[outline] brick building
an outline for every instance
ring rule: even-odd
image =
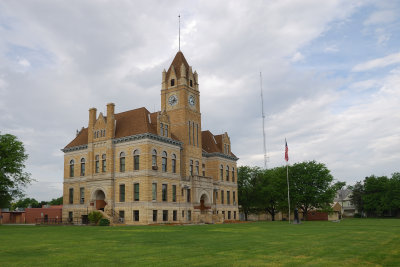
[[[232,153],[230,139],[227,133],[214,135],[209,131],[202,131],[198,75],[187,62],[182,52],[178,51],[168,70],[162,72],[161,101],[161,111],[151,113],[144,107],[115,114],[115,105],[111,103],[107,105],[107,114],[98,114],[95,108],[90,108],[88,127],[81,130],[77,135],[64,149],[64,192],[63,218],[75,220],[81,218],[93,210],[99,210],[113,221],[129,224],[221,222],[225,219],[233,220],[238,219],[237,172],[236,162],[238,158]]]

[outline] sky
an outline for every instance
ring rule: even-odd
[[[286,137],[288,143],[290,164],[312,160],[326,164],[335,179],[351,185],[369,175],[390,175],[400,169],[400,1],[375,0],[355,1],[342,0],[218,1],[21,1],[0,1],[0,132],[14,134],[23,142],[29,157],[26,163],[26,169],[36,181],[26,188],[26,195],[43,201],[62,196],[63,168],[63,149],[75,136],[76,130],[87,126],[89,108],[94,107],[104,114],[107,103],[114,102],[117,113],[145,106],[151,113],[160,109],[161,76],[163,69],[168,69],[178,49],[178,15],[181,14],[181,49],[190,65],[198,72],[201,98],[202,130],[209,130],[215,134],[229,132],[233,152],[239,157],[238,165],[263,166],[264,162],[260,85],[261,80],[263,91],[268,168],[285,165],[284,148]]]

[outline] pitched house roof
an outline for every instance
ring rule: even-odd
[[[224,152],[222,148],[222,135],[214,135],[208,130],[204,131],[202,131],[202,150],[208,153],[220,153],[224,154]],[[231,152],[230,152],[229,156],[237,157]]]
[[[150,133],[157,134],[156,126],[157,118],[156,113],[151,114],[145,107],[140,108],[124,112],[118,113],[114,115],[116,122],[115,134],[115,138],[117,138],[139,134],[144,133]],[[83,128],[78,134],[73,141],[72,141],[64,148],[68,148],[88,144],[88,128]],[[152,118],[149,120],[150,116]]]

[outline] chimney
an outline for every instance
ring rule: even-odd
[[[114,103],[110,103],[108,104],[107,105],[107,125],[106,134],[107,138],[114,138],[115,126],[115,122],[114,113],[115,105]]]
[[[90,143],[93,139],[93,131],[97,116],[97,109],[95,108],[90,108],[89,111],[89,116],[88,133],[88,140]]]

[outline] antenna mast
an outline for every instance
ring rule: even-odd
[[[179,52],[180,50],[180,14],[178,15],[179,21]]]
[[[262,80],[262,74],[260,71],[260,85],[261,95],[262,113],[262,118],[263,120],[262,124],[263,128],[263,136],[264,160],[264,169],[267,169],[267,156],[266,143],[265,126],[265,119],[264,108],[263,97]]]

